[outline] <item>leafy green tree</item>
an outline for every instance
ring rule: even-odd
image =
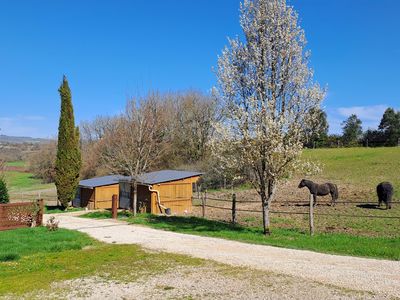
[[[388,146],[396,146],[398,143],[399,138],[400,140],[400,111],[396,112],[393,108],[387,108],[385,112],[384,113],[379,126],[379,131],[380,129],[383,133],[385,138],[385,145]]]
[[[369,129],[364,133],[363,137],[363,141],[364,146],[375,147],[383,146],[385,143],[386,138],[385,137],[384,133],[380,130],[375,130]]]
[[[81,165],[81,157],[79,137],[79,129],[75,126],[73,109],[71,97],[71,93],[67,79],[64,75],[59,91],[61,99],[61,110],[58,133],[58,141],[56,163],[56,171],[55,182],[57,189],[58,198],[64,208],[68,207],[69,202],[73,200],[75,196],[77,187],[79,183],[79,176]]]
[[[4,178],[0,176],[0,203],[9,203],[9,196],[8,191]]]
[[[343,143],[348,146],[353,146],[357,145],[359,141],[362,136],[362,121],[354,114],[352,114],[349,118],[342,123],[343,134],[342,139],[343,139]]]

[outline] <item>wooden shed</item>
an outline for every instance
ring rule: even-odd
[[[112,195],[119,195],[119,180],[125,176],[114,175],[106,176],[83,180],[79,184],[76,198],[73,203],[74,206],[79,207],[86,207],[90,209],[106,209],[111,208],[112,204]]]
[[[201,173],[197,172],[170,170],[163,170],[141,174],[136,180],[138,185],[137,194],[137,208],[138,212],[144,212],[156,214],[164,213],[168,208],[171,214],[184,214],[192,212],[193,185],[199,180]],[[75,206],[86,207],[93,209],[102,209],[111,208],[111,198],[114,193],[119,196],[119,208],[132,209],[133,205],[133,196],[132,177],[117,175],[112,175],[80,181],[79,189],[79,205]]]

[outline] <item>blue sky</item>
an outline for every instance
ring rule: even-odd
[[[58,87],[64,73],[68,77],[72,91],[76,122],[93,119],[96,115],[115,114],[123,110],[127,98],[154,89],[165,91],[196,89],[208,92],[216,80],[212,68],[216,66],[217,56],[227,42],[227,38],[241,34],[238,11],[240,0],[155,0],[151,1],[49,0],[0,0],[0,134],[40,137],[54,136],[57,132],[59,108]],[[301,25],[305,30],[308,41],[308,47],[312,52],[311,62],[315,72],[315,77],[321,85],[328,87],[328,95],[323,105],[327,112],[331,132],[340,132],[340,122],[352,113],[358,113],[366,128],[376,126],[386,106],[400,108],[400,41],[398,13],[400,9],[400,0],[291,0],[290,4],[299,12]]]

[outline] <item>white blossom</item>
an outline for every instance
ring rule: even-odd
[[[252,181],[260,196],[263,204],[265,232],[269,233],[268,207],[274,196],[275,188],[279,180],[286,176],[299,166],[299,161],[307,128],[314,122],[312,109],[319,107],[325,93],[313,79],[313,72],[308,65],[310,53],[305,51],[306,41],[304,32],[298,24],[298,16],[294,9],[286,4],[286,0],[244,0],[240,7],[241,14],[240,23],[246,40],[242,41],[238,38],[229,39],[229,46],[224,48],[219,58],[217,71],[218,85],[215,90],[223,110],[223,119],[214,125],[216,134],[210,144],[212,152],[226,169],[239,171],[245,168],[252,170]]]

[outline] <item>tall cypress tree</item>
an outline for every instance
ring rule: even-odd
[[[56,161],[56,175],[55,182],[57,189],[58,198],[64,208],[68,207],[69,202],[74,199],[79,182],[79,176],[81,165],[81,157],[78,127],[75,127],[74,116],[70,90],[67,79],[64,75],[59,91],[61,99],[61,110],[59,122],[57,154]]]

